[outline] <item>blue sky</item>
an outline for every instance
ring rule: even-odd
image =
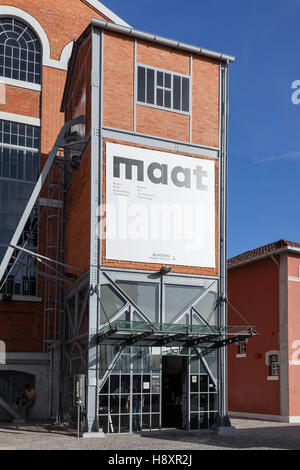
[[[300,167],[300,106],[292,103],[292,82],[300,79],[300,0],[188,0],[184,2],[179,0],[104,0],[103,3],[135,28],[154,33],[229,54],[234,55],[237,61],[230,66],[229,162],[228,231],[228,246],[229,256],[284,238],[300,243],[300,193],[299,189]]]

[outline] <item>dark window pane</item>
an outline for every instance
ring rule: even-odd
[[[108,412],[108,396],[102,395],[99,398],[99,414],[107,414]]]
[[[154,429],[159,429],[160,424],[159,421],[160,416],[159,414],[155,414],[153,415],[152,413],[151,418],[151,428]]]
[[[216,393],[211,393],[213,394],[209,394],[209,407],[210,411],[217,411],[218,408],[217,395]]]
[[[110,395],[110,413],[113,413],[118,414],[119,412],[119,406],[120,404],[119,395]]]
[[[198,394],[191,394],[190,401],[191,411],[198,411]]]
[[[165,76],[165,87],[167,88],[171,88],[171,74],[166,73],[164,74]]]
[[[155,103],[159,106],[163,106],[163,90],[159,88],[157,90],[157,103]]]
[[[143,102],[145,102],[145,68],[141,67],[138,67],[138,101]]]
[[[121,416],[120,428],[120,432],[123,433],[128,433],[129,431],[129,416]]]
[[[120,382],[120,378],[119,375],[111,375],[110,380],[110,393],[119,393]]]
[[[130,411],[130,409],[128,401],[128,396],[127,394],[125,395],[121,395],[120,401],[121,409],[121,413],[123,413],[128,414]]]
[[[159,412],[160,410],[160,395],[152,395],[152,412]]]
[[[208,394],[200,394],[200,411],[208,411]]]
[[[177,76],[174,76],[173,81],[173,108],[179,110],[181,109],[180,105],[181,101],[181,77]]]
[[[165,97],[165,107],[170,108],[171,108],[171,92],[167,90],[166,89],[164,93]]]
[[[208,429],[208,424],[209,426],[208,419],[208,413],[204,413],[202,414],[201,412],[200,417],[200,429]]]
[[[200,378],[200,392],[208,392],[208,376],[206,375],[201,375]]]
[[[150,104],[154,104],[154,70],[148,69],[147,70],[147,103]]]
[[[141,393],[141,375],[134,375],[133,378],[133,393]]]
[[[216,422],[216,413],[209,413],[209,427],[213,426]]]
[[[143,409],[143,413],[151,412],[150,411],[150,395],[144,395],[143,398],[143,405],[144,403]]]
[[[142,428],[145,429],[150,429],[150,416],[149,414],[147,415],[143,415],[142,420]]]
[[[186,78],[182,78],[182,111],[190,112],[189,111],[189,79]]]
[[[158,70],[157,75],[157,86],[162,86],[163,88],[164,84],[163,80],[164,76],[163,72],[159,72]]]
[[[190,421],[191,429],[193,430],[198,429],[199,425],[198,420],[198,414],[194,413],[192,413],[191,416]]]
[[[13,70],[12,74],[12,78],[18,80],[20,75],[19,70]]]

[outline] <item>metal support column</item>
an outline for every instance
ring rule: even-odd
[[[220,69],[220,109],[221,141],[220,164],[220,260],[219,264],[220,268],[220,286],[219,290],[220,294],[219,323],[222,327],[227,325],[227,305],[226,301],[227,295],[227,142],[228,120],[228,66],[221,64]],[[231,428],[228,416],[227,363],[227,349],[224,347],[219,350],[219,428],[230,430]]]
[[[101,181],[102,169],[102,142],[100,129],[101,127],[101,74],[100,74],[102,62],[102,32],[97,28],[93,28],[92,33],[92,63],[91,86],[92,117],[91,128],[91,197],[90,246],[90,280],[91,292],[89,306],[89,330],[88,363],[87,404],[88,432],[84,434],[84,437],[92,437],[96,434],[102,437],[103,433],[99,432],[98,409],[98,348],[96,340],[100,315],[100,306],[98,297],[95,293],[95,286],[100,294],[100,273],[101,245],[98,233],[98,212],[102,197]]]

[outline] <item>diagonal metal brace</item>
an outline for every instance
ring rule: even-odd
[[[40,174],[39,178],[29,199],[15,231],[0,266],[0,289],[2,288],[4,283],[7,280],[2,281],[9,263],[14,251],[13,246],[17,245],[20,237],[27,221],[31,213],[39,195],[44,182],[49,172],[56,157],[56,155],[60,148],[64,146],[66,137],[67,134],[71,127],[77,124],[85,123],[85,117],[81,115],[65,123],[62,128],[51,151],[50,152],[47,160]]]

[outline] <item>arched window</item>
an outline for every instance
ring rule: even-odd
[[[32,30],[26,25],[14,18],[2,18],[0,20],[0,75],[11,79],[20,80],[37,84],[41,84],[41,69],[42,57],[40,41]]]

